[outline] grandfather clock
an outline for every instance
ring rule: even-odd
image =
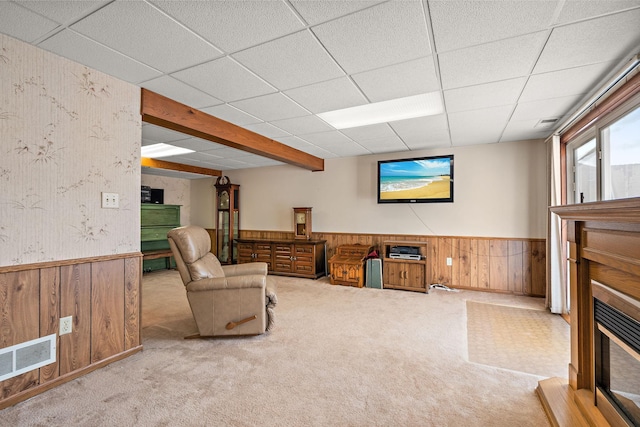
[[[301,239],[310,240],[312,232],[311,207],[296,207],[298,208],[293,208],[294,212],[294,239]]]
[[[217,221],[216,225],[217,235],[217,257],[221,264],[233,264],[237,263],[237,245],[235,241],[239,236],[239,185],[231,184],[228,177],[222,176],[217,179],[215,186],[216,190]]]

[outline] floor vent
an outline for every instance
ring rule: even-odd
[[[56,334],[52,334],[47,336],[39,338],[8,347],[0,349],[0,381],[5,380],[52,363],[56,362]]]

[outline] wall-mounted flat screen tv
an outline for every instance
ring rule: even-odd
[[[408,159],[386,160],[378,161],[378,203],[420,203],[453,202],[453,188],[454,159],[453,155],[443,155]]]

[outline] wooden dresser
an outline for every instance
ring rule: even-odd
[[[357,244],[351,245],[341,245],[336,248],[336,252],[329,261],[330,271],[330,281],[332,285],[338,285],[351,286],[360,288],[364,286],[365,278],[364,259],[369,253],[373,251],[373,246]]]
[[[167,237],[167,233],[172,229],[180,226],[180,205],[152,204],[141,204],[141,250],[143,254],[143,271],[146,272],[166,268],[171,268],[175,266],[172,262],[170,246]]]
[[[267,262],[269,274],[310,278],[315,279],[326,275],[325,240],[272,240],[239,238],[234,240],[238,243],[238,263],[245,263],[258,261]]]

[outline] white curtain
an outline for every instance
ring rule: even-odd
[[[547,283],[546,304],[553,313],[564,314],[568,313],[568,287],[566,275],[566,256],[563,243],[562,221],[557,215],[549,212],[548,216],[547,245]],[[561,205],[561,174],[560,147],[560,136],[554,134],[547,142],[547,148],[549,187],[549,206],[556,206]]]

